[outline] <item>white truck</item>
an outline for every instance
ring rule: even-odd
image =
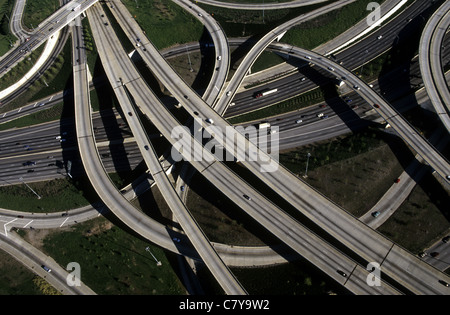
[[[257,98],[269,95],[277,92],[279,90],[275,89],[270,89],[272,90],[268,90],[260,92],[255,94],[255,98]]]
[[[261,122],[258,126],[258,128],[259,130],[264,129],[270,128],[270,123],[266,122],[262,123]]]

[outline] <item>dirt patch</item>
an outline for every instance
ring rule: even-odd
[[[44,243],[43,243],[45,238],[50,235],[55,233],[59,233],[62,231],[68,231],[72,229],[69,227],[64,227],[66,228],[56,229],[31,229],[26,231],[23,237],[24,240],[29,243],[33,246],[40,250],[44,249],[43,248]]]

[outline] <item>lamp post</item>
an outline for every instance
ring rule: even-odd
[[[26,185],[38,198],[39,199],[41,199],[41,196],[36,193],[31,187],[24,182],[22,177],[18,178],[22,181],[22,183]]]
[[[157,267],[158,266],[161,266],[162,265],[161,261],[158,261],[155,256],[154,256],[150,250],[149,246],[148,246],[144,249],[149,252],[156,262]]]
[[[305,175],[302,177],[307,178],[307,173],[308,169],[309,159],[311,155],[308,151],[307,158],[307,162],[306,164]]]
[[[187,45],[184,47],[186,47],[186,51],[188,55],[188,60],[190,68],[190,72],[191,72],[195,71],[193,70],[191,61],[190,56],[189,50]]]

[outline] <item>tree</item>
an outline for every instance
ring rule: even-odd
[[[3,35],[8,35],[10,31],[9,26],[9,21],[6,15],[7,14],[4,14],[1,20],[0,25],[0,33]]]

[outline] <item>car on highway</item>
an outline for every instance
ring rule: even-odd
[[[383,36],[381,35],[380,34],[377,38],[378,40],[382,39]]]
[[[213,119],[209,118],[205,119],[206,122],[210,124],[213,124],[214,123]]]
[[[450,285],[446,282],[442,280],[439,280],[437,281],[447,287],[450,287]]]
[[[296,124],[298,124],[302,122],[302,120],[300,119],[298,120],[296,120]]]
[[[127,113],[129,114],[127,115],[132,116],[132,113],[130,112]]]
[[[147,150],[149,150],[149,146],[148,145],[144,145],[144,148]]]
[[[450,240],[450,236],[446,236],[441,240],[445,243],[448,243]]]
[[[380,108],[381,107],[377,104],[374,104],[375,109],[376,108]]]
[[[34,169],[31,169],[26,172],[30,173],[34,172]]]
[[[435,258],[439,256],[439,252],[432,252],[430,255],[430,256]]]
[[[306,55],[305,58],[311,60],[311,57]]]
[[[417,255],[422,258],[428,255],[427,254],[426,252],[422,252]]]
[[[180,189],[182,192],[185,191],[185,187],[183,184],[180,188]]]
[[[36,165],[36,162],[34,161],[27,161],[23,163],[23,167],[24,166]]]
[[[251,197],[245,194],[244,193],[243,197],[248,200],[250,201],[251,199]]]
[[[334,71],[336,70],[332,67],[328,67],[328,70],[333,71]]]
[[[337,270],[337,273],[344,277],[347,277],[347,274],[341,270]]]
[[[218,57],[217,57],[218,62],[219,61],[223,58],[219,55]]]
[[[181,241],[179,238],[174,237],[173,240],[174,241],[178,243]]]
[[[398,179],[394,179],[396,180],[393,182],[398,183],[400,182],[400,178],[396,178]]]
[[[51,271],[52,270],[48,267],[44,265],[41,266],[46,272],[50,273]]]
[[[375,211],[374,213],[373,211],[371,215],[375,218],[379,216],[380,214],[380,212],[379,211]]]
[[[360,87],[358,85],[354,85],[353,88],[357,90],[360,90]]]
[[[200,17],[204,16],[200,13],[198,13],[198,16]]]
[[[318,107],[322,108],[326,108],[326,106],[327,105],[323,104]]]

